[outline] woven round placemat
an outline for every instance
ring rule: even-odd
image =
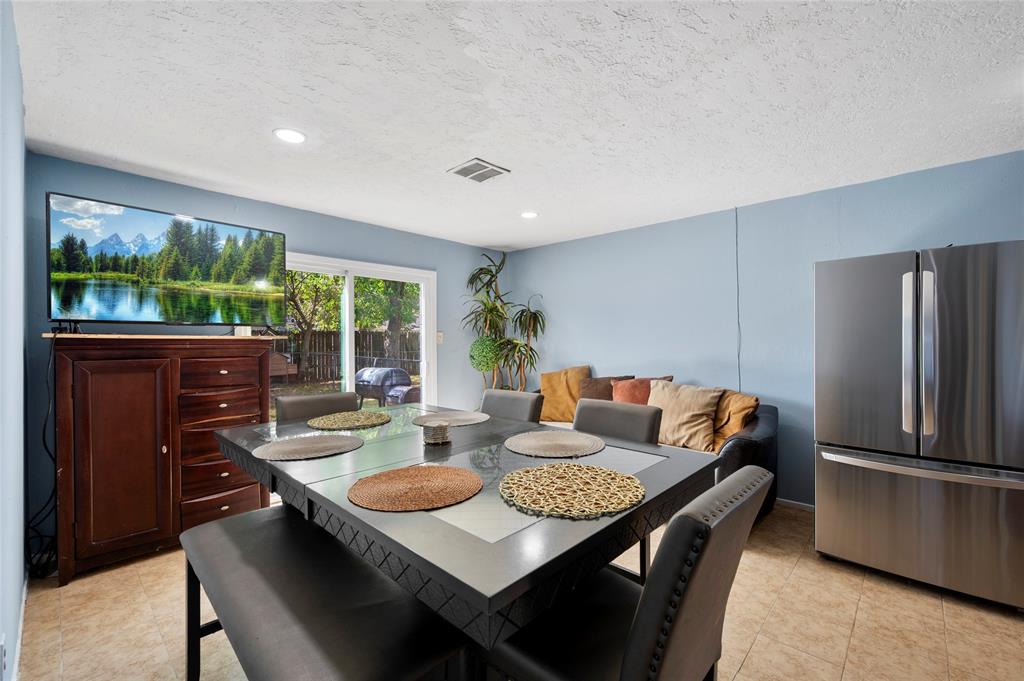
[[[259,459],[274,461],[300,460],[318,458],[345,453],[360,448],[364,443],[362,439],[354,436],[331,434],[325,435],[302,437],[295,437],[276,441],[259,446],[252,451],[252,455]]]
[[[412,423],[419,426],[428,426],[433,425],[438,422],[445,422],[452,427],[471,425],[484,422],[490,419],[490,415],[481,412],[465,411],[446,411],[419,415],[412,419]]]
[[[642,501],[646,493],[644,488],[636,477],[602,467],[573,463],[556,463],[511,471],[499,483],[499,493],[508,504],[528,514],[574,519],[590,519],[618,513],[634,506]]]
[[[413,466],[381,472],[358,480],[348,491],[348,499],[356,505],[373,510],[394,512],[403,511],[430,510],[457,504],[476,495],[482,488],[483,483],[481,477],[466,469],[444,466]]]
[[[339,412],[313,418],[306,422],[309,427],[321,430],[353,430],[378,426],[391,422],[391,416],[385,412],[379,411],[359,411],[351,411]]]
[[[552,430],[550,431],[534,431],[518,434],[507,439],[504,444],[510,451],[529,456],[548,458],[575,458],[589,455],[599,452],[606,446],[601,438],[581,432],[568,430]]]

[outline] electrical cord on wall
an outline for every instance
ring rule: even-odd
[[[48,576],[55,569],[57,561],[56,536],[52,533],[45,532],[45,525],[55,517],[56,507],[56,459],[48,438],[49,425],[54,405],[53,379],[54,349],[56,338],[56,332],[60,331],[60,326],[51,330],[55,333],[51,338],[46,376],[48,402],[41,433],[43,448],[53,465],[54,477],[49,495],[45,503],[27,520],[25,538],[25,558],[30,578],[42,578]],[[28,490],[26,492],[26,505],[30,507]]]
[[[736,320],[737,342],[736,354],[737,376],[737,391],[742,392],[742,378],[741,361],[742,339],[742,329],[740,313],[740,272],[739,243],[739,226],[738,207],[734,207],[734,242],[735,264],[736,306]]]

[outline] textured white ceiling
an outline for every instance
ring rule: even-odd
[[[16,21],[22,53],[29,146],[32,150],[188,184],[478,245],[513,249],[622,229],[1024,148],[1024,2],[884,3],[639,2],[527,3],[184,3],[16,2]],[[511,174],[480,185],[444,172],[475,155],[511,169]],[[270,135],[279,126],[299,128],[310,136],[305,145],[287,146]],[[527,208],[541,213],[533,222],[518,217]]]

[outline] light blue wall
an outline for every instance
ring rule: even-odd
[[[549,332],[539,345],[543,370],[589,362],[599,375],[629,373],[648,376],[674,373],[677,381],[738,388],[737,368],[741,369],[743,389],[781,408],[779,481],[781,498],[813,504],[812,389],[813,352],[812,265],[818,260],[942,246],[1024,238],[1024,151],[760,204],[728,211],[512,253],[508,271],[515,299],[542,292]],[[741,359],[737,366],[737,321],[741,330]]]
[[[25,154],[21,73],[11,5],[5,0],[0,5],[0,635],[5,637],[7,652],[7,672],[0,675],[5,680],[13,677],[19,631],[25,573],[23,565],[24,487],[24,432],[25,282],[23,212]]]
[[[28,297],[29,376],[39,378],[29,383],[28,415],[29,433],[36,433],[41,426],[48,400],[42,377],[46,369],[48,347],[38,336],[47,330],[45,192],[54,191],[249,226],[269,228],[285,232],[289,251],[437,271],[437,329],[444,332],[445,342],[438,347],[438,399],[441,404],[462,408],[475,408],[480,403],[481,379],[468,365],[468,348],[473,336],[461,328],[466,277],[471,269],[481,263],[483,249],[367,224],[208,191],[31,153],[27,157],[25,202],[29,292]],[[47,494],[54,469],[34,436],[28,442],[32,499]],[[145,327],[130,327],[134,333],[199,333],[203,327]],[[111,325],[84,325],[84,330],[116,330]],[[211,333],[223,333],[225,329],[214,327]]]

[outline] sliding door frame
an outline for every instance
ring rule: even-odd
[[[422,401],[429,404],[437,404],[438,375],[437,370],[436,271],[365,262],[289,251],[286,255],[286,265],[288,269],[321,273],[345,277],[344,294],[344,373],[347,391],[355,391],[354,302],[354,277],[364,277],[420,284],[422,323],[420,338],[422,387]]]

